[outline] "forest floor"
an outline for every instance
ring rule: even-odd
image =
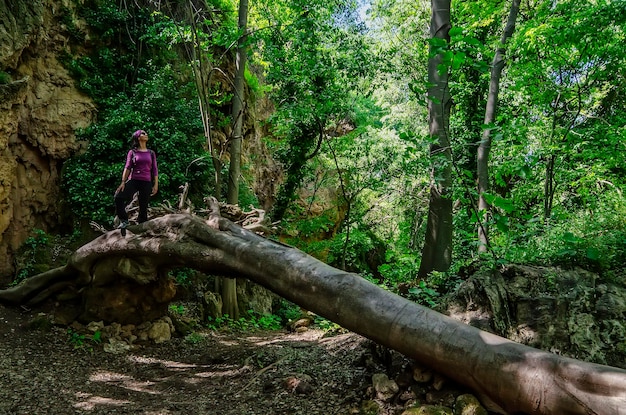
[[[115,354],[105,352],[102,346],[87,339],[72,338],[66,327],[33,324],[37,311],[0,306],[0,414],[23,415],[58,414],[133,414],[153,415],[194,414],[243,415],[263,414],[316,415],[372,413],[362,411],[364,402],[372,402],[372,374],[379,370],[371,363],[372,342],[354,333],[329,334],[311,328],[303,333],[267,331],[249,333],[199,332],[191,338],[175,338],[165,343],[140,345],[125,353]],[[402,404],[378,404],[378,414],[401,414]]]

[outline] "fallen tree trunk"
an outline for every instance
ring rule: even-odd
[[[79,284],[94,284],[98,262],[119,258],[121,262],[139,258],[157,268],[183,266],[222,276],[248,278],[283,297],[352,331],[397,351],[471,388],[483,398],[485,404],[511,414],[585,414],[626,415],[626,370],[574,360],[519,344],[464,324],[377,287],[358,275],[337,270],[296,249],[264,238],[246,230],[219,216],[219,209],[214,206],[213,212],[207,220],[187,214],[170,214],[129,228],[125,238],[117,231],[111,231],[77,250],[66,266],[35,277],[23,285],[0,292],[0,302],[16,304],[32,298],[55,282],[64,282],[71,274]]]

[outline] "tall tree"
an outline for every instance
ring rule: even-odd
[[[425,239],[421,263],[418,276],[425,277],[432,271],[447,271],[450,267],[452,256],[452,201],[450,197],[452,162],[449,136],[448,131],[451,99],[448,87],[448,69],[443,63],[443,50],[449,42],[450,18],[450,0],[431,0],[432,11],[430,29],[430,54],[428,66],[428,88],[429,132],[432,142],[430,149],[431,160],[433,164],[430,191],[429,209]]]
[[[488,205],[485,195],[489,190],[489,154],[492,142],[492,126],[495,121],[496,111],[497,109],[501,75],[505,64],[505,48],[507,41],[512,35],[515,28],[515,24],[519,10],[521,0],[512,0],[511,6],[506,25],[493,59],[490,81],[484,120],[484,127],[482,138],[478,147],[477,160],[477,170],[479,201],[478,199],[479,222],[482,218],[482,223],[479,223],[478,232],[478,252],[486,252],[488,245]]]
[[[248,11],[248,0],[240,0],[238,14],[238,28],[239,34],[235,65],[234,92],[232,103],[232,109],[233,131],[230,143],[230,158],[227,194],[227,203],[235,205],[239,203],[239,179],[241,168],[241,152],[243,131],[242,127],[245,107],[244,103],[245,89],[244,78],[247,54],[246,38]],[[237,280],[233,278],[226,278],[222,280],[222,290],[223,312],[235,319],[239,319],[239,307],[238,309],[236,286]]]
[[[232,101],[232,115],[233,129],[232,136],[230,140],[230,153],[229,176],[227,194],[227,202],[231,204],[237,204],[239,193],[239,178],[241,170],[241,151],[243,135],[242,127],[245,108],[245,77],[244,79],[247,56],[246,37],[248,13],[248,0],[240,0],[239,4],[238,19],[238,29],[239,35],[235,63],[234,93]]]

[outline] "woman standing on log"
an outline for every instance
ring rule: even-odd
[[[147,209],[150,196],[155,195],[158,190],[158,170],[155,152],[147,148],[148,136],[144,130],[138,130],[132,135],[131,148],[127,154],[126,161],[122,176],[122,181],[115,193],[115,201],[116,213],[121,222],[118,227],[124,234],[128,223],[128,215],[125,208],[128,201],[132,200],[133,195],[138,192],[139,211],[138,220],[138,224],[147,221]]]

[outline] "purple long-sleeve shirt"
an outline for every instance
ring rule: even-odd
[[[156,156],[152,154],[152,151],[130,150],[127,155],[126,160],[125,168],[131,171],[129,178],[134,180],[147,181],[152,181],[152,178],[158,176],[158,169],[156,160]]]

